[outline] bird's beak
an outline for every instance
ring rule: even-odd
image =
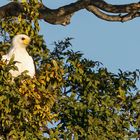
[[[29,44],[31,40],[30,38],[26,38],[23,42],[25,45],[29,45]]]

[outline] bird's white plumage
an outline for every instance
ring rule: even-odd
[[[31,77],[33,77],[35,74],[35,68],[34,63],[32,58],[28,53],[26,50],[26,48],[29,44],[30,42],[30,38],[26,35],[22,34],[18,34],[20,35],[16,35],[13,39],[12,42],[12,46],[7,54],[2,56],[2,60],[7,60],[8,63],[9,61],[12,57],[14,57],[14,61],[16,61],[15,67],[16,65],[18,69],[19,70],[10,70],[10,74],[11,73],[13,77],[16,77],[26,70],[29,72],[27,74]]]

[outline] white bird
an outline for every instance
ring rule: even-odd
[[[19,70],[12,70],[8,71],[12,74],[12,77],[16,77],[20,75],[22,75],[20,74],[26,70],[28,71],[27,74],[28,75],[32,78],[34,77],[35,73],[35,69],[34,62],[32,58],[28,53],[26,50],[26,48],[29,44],[31,40],[29,36],[22,34],[18,34],[20,35],[16,35],[12,40],[12,45],[8,53],[7,54],[2,56],[2,60],[7,61],[7,64],[11,58],[14,57],[14,61],[16,61],[15,67],[16,65],[18,69]]]

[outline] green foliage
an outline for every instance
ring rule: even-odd
[[[80,52],[75,52],[70,48],[71,44],[70,42],[71,38],[68,38],[63,41],[55,42],[55,49],[51,52],[48,50],[43,38],[39,33],[40,26],[38,20],[39,15],[36,7],[40,6],[39,1],[35,0],[30,0],[27,2],[23,0],[24,12],[17,17],[9,17],[0,21],[0,30],[2,39],[0,45],[0,56],[6,53],[11,45],[10,42],[12,37],[17,34],[22,33],[29,35],[32,40],[31,45],[26,49],[34,59],[36,66],[36,77],[32,79],[26,75],[26,72],[19,76],[13,80],[11,75],[9,72],[10,69],[17,69],[14,65],[15,63],[12,59],[8,65],[4,62],[0,60],[0,139],[18,139],[25,140],[48,139],[55,140],[57,139],[94,140],[122,139],[130,137],[137,137],[136,129],[140,126],[140,118],[139,114],[140,110],[140,95],[137,91],[136,82],[139,76],[139,71],[129,72],[123,72],[120,70],[118,74],[111,73],[98,62],[93,62],[95,61],[85,59]],[[58,122],[57,126],[52,128],[48,127],[48,122]],[[48,138],[47,138],[42,134],[47,132]]]
[[[51,113],[51,109],[56,99],[56,96],[60,91],[62,84],[63,70],[62,68],[55,59],[49,58],[49,51],[46,46],[43,40],[43,36],[39,35],[38,10],[37,12],[38,1],[31,0],[30,2],[23,2],[24,8],[24,12],[17,17],[13,17],[2,19],[0,26],[1,30],[2,41],[0,45],[0,49],[1,55],[5,54],[11,45],[10,41],[12,37],[16,35],[21,33],[26,34],[30,36],[32,41],[31,45],[27,49],[31,56],[32,55],[36,65],[36,77],[32,79],[26,75],[26,72],[21,75],[13,80],[9,71],[11,69],[18,69],[14,65],[15,63],[12,59],[8,65],[4,62],[0,61],[0,137],[3,139],[32,139],[30,140],[37,139],[43,139],[43,134],[48,122],[51,122],[57,114]],[[23,19],[24,16],[27,16],[27,18]]]
[[[65,81],[62,93],[59,97],[59,101],[55,104],[54,109],[55,112],[60,112],[58,117],[59,117],[60,122],[58,126],[61,133],[60,137],[63,139],[81,139],[86,140],[115,139],[122,139],[127,138],[133,136],[136,138],[136,132],[133,128],[137,129],[139,125],[139,113],[140,111],[138,99],[140,99],[139,93],[135,95],[136,85],[136,81],[139,77],[139,71],[137,70],[133,72],[123,72],[120,70],[118,74],[114,74],[108,71],[106,68],[100,67],[100,63],[85,59],[80,52],[74,52],[71,50],[64,51],[65,46],[70,45],[67,40],[64,42],[59,42],[53,54],[57,54],[59,60],[62,59],[67,63],[64,64],[65,70],[65,75],[64,77]]]

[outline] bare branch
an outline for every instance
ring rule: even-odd
[[[95,5],[93,6],[97,7],[102,10],[107,12],[114,13],[129,13],[133,11],[137,11],[140,10],[140,3],[139,2],[137,3],[126,4],[120,5],[115,5],[109,4],[106,2],[102,0],[91,0],[91,5]]]
[[[0,19],[11,16],[18,16],[23,10],[23,8],[21,4],[16,2],[12,2],[8,4],[1,7],[0,8]]]
[[[109,21],[114,21],[123,22],[134,19],[135,18],[140,16],[139,9],[140,11],[140,3],[134,3],[119,5],[113,5],[106,2],[102,0],[80,0],[73,3],[60,7],[56,9],[51,9],[47,7],[40,3],[39,4],[38,10],[39,12],[39,19],[42,19],[47,22],[51,24],[69,25],[72,15],[76,12],[77,12],[82,9],[86,9],[90,12],[97,16],[98,18]],[[12,2],[8,4],[1,7],[0,8],[0,19],[5,18],[11,16],[17,16],[21,13],[24,12],[24,5],[21,3],[16,2]]]
[[[48,8],[44,6],[40,9],[39,8],[40,15],[44,20],[52,24],[57,24],[66,25],[70,23],[70,20],[73,14],[78,11],[85,8],[86,7],[90,4],[90,0],[81,0],[83,1],[78,1],[74,3],[72,3],[68,5],[66,5],[57,9],[53,9],[53,10]]]
[[[96,7],[94,6],[88,6],[86,9],[91,12],[96,16],[101,19],[108,21],[117,22],[115,21],[121,22],[125,22],[130,20],[134,18],[139,16],[138,12],[137,14],[132,12],[132,13],[121,16],[120,14],[118,15],[109,15],[105,13],[104,13]]]

